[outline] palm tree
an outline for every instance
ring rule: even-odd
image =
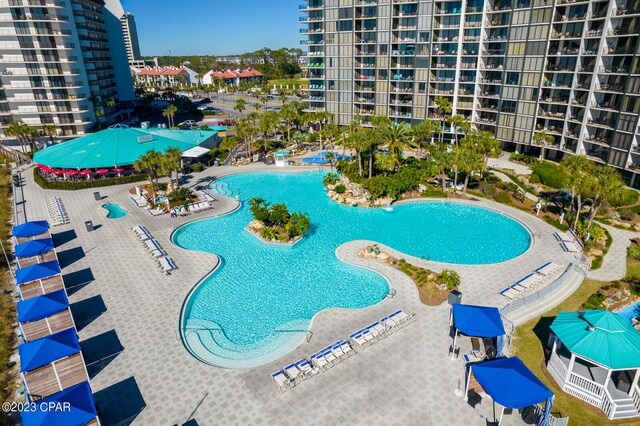
[[[575,200],[577,200],[576,213],[573,228],[575,230],[577,226],[582,208],[582,196],[590,184],[590,172],[593,164],[585,155],[572,155],[562,159],[562,164],[568,173],[569,175],[569,184],[571,188],[571,205],[573,206]]]
[[[463,193],[466,194],[471,174],[474,172],[482,169],[484,165],[484,158],[482,154],[476,151],[475,147],[469,144],[464,144],[459,147],[462,151],[459,158],[459,170],[465,174],[465,177]]]
[[[257,126],[257,124],[260,119],[261,115],[257,112],[255,111],[251,111],[244,117],[248,120],[254,125],[252,126]]]
[[[443,141],[444,135],[444,127],[446,115],[447,114],[452,112],[452,105],[448,98],[443,97],[439,97],[435,99],[435,103],[440,117],[439,118],[441,122],[440,143],[444,142]]]
[[[411,134],[410,127],[404,123],[400,124],[396,123],[392,123],[391,125],[383,127],[380,132],[383,143],[385,143],[395,167],[400,163],[404,149],[408,144],[411,139]]]
[[[29,145],[31,151],[34,151],[33,137],[39,132],[37,130],[31,127],[22,121],[11,121],[5,130],[5,135],[8,136],[16,137],[24,149],[25,145]]]
[[[441,174],[442,186],[443,193],[446,191],[446,171],[452,167],[453,159],[453,155],[449,147],[442,143],[439,143],[432,152],[431,158],[432,157],[438,170],[439,174]]]
[[[161,154],[152,150],[144,154],[140,157],[134,162],[134,167],[138,172],[147,171],[150,185],[151,186],[153,202],[155,202],[156,197],[155,196],[154,180],[157,176],[157,171],[161,166]]]
[[[495,157],[500,155],[501,151],[499,144],[493,133],[485,131],[480,131],[474,141],[476,151],[483,155],[483,165],[482,169],[483,173],[486,170],[489,157]]]
[[[263,114],[260,120],[259,128],[263,135],[264,148],[265,154],[268,150],[268,135],[272,133],[276,128],[278,124],[278,115],[274,112],[268,112]]]
[[[175,114],[177,113],[178,109],[173,103],[166,108],[164,110],[162,114],[163,116],[167,118],[169,127],[172,128],[174,127],[174,123],[173,119]]]
[[[287,143],[290,144],[291,142],[291,130],[293,122],[297,119],[299,115],[296,103],[292,102],[293,103],[285,104],[283,105],[279,113],[279,117],[283,120],[287,122]]]
[[[53,145],[53,138],[58,135],[57,134],[57,127],[53,124],[47,124],[43,125],[42,133],[50,138],[50,141]]]
[[[381,144],[380,135],[375,129],[365,129],[358,133],[360,140],[359,144],[369,150],[369,169],[368,176],[370,179],[373,175],[375,154],[377,147]]]
[[[256,102],[252,104],[252,107],[257,111],[255,112],[259,112],[262,109],[262,105],[258,102]]]
[[[546,146],[554,141],[556,139],[552,135],[548,134],[544,130],[540,132],[535,132],[533,139],[536,142],[541,145],[541,154],[539,160],[540,162],[544,160]]]
[[[617,198],[621,193],[624,187],[624,183],[618,171],[610,166],[597,166],[593,171],[593,190],[595,194],[591,208],[589,218],[587,229],[590,229],[597,214],[603,204]]]
[[[335,161],[336,157],[335,153],[330,151],[325,154],[325,159],[330,163],[331,171],[332,173],[333,171],[333,162]]]
[[[244,119],[237,122],[236,131],[236,136],[243,141],[244,144],[247,145],[247,151],[250,152],[249,146],[255,137],[258,133],[258,128],[248,120]]]
[[[417,155],[418,159],[422,159],[422,149],[425,145],[429,144],[431,138],[438,128],[437,123],[431,120],[424,120],[419,123],[411,128],[411,130],[413,137],[410,143],[412,147],[417,148]]]
[[[330,123],[325,124],[320,133],[319,131],[319,136],[325,140],[327,145],[333,145],[333,141],[340,133],[340,129],[338,125],[334,123],[330,122]]]
[[[379,154],[375,154],[375,160],[376,168],[383,171],[385,175],[394,170],[396,166],[396,159],[391,155],[381,153]]]
[[[319,134],[320,150],[323,151],[323,142],[322,135],[323,125],[333,120],[333,114],[327,111],[321,111],[317,112],[314,112],[311,117],[313,121],[319,124]]]
[[[264,98],[260,98],[260,102],[261,102],[265,111],[266,111],[267,107],[267,105],[268,101],[266,97],[262,97]]]
[[[244,110],[246,110],[246,101],[243,99],[241,98],[237,100],[235,106],[234,105],[234,110],[238,111],[241,116]]]
[[[451,127],[454,133],[456,147],[458,144],[458,135],[457,128],[460,127],[465,134],[469,132],[470,128],[469,121],[464,117],[458,114],[455,114],[446,120]]]
[[[287,96],[285,92],[281,92],[283,93],[280,93],[279,100],[282,102],[283,106],[285,105],[287,100]]]
[[[179,181],[179,174],[181,166],[182,151],[177,147],[169,147],[164,151],[163,162],[169,175],[169,184],[172,191],[180,186]],[[176,176],[176,183],[174,187],[173,180],[173,175],[174,171]]]

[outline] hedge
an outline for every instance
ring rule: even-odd
[[[44,189],[69,190],[76,190],[94,188],[112,186],[138,182],[145,181],[149,178],[146,174],[136,174],[128,176],[95,180],[90,180],[77,182],[65,181],[48,181],[43,178],[37,173],[37,169],[34,168],[34,179],[37,184]]]
[[[533,174],[539,177],[541,183],[552,188],[559,189],[567,186],[569,180],[569,176],[552,163],[548,162],[543,162],[536,164],[533,168]]]
[[[614,199],[609,202],[614,207],[628,206],[636,204],[640,196],[637,190],[631,189],[623,189],[620,195]]]

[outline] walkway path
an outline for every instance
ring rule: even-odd
[[[609,281],[620,280],[626,276],[626,267],[627,249],[630,245],[632,239],[640,236],[640,233],[621,230],[607,225],[599,224],[608,230],[614,240],[607,254],[604,258],[602,265],[598,270],[590,271],[587,276],[590,279],[609,282]]]
[[[532,171],[530,167],[524,164],[513,162],[509,160],[510,154],[505,151],[500,157],[496,158],[489,158],[488,162],[488,166],[492,168],[496,168],[508,170],[514,170],[516,174],[521,175],[529,175]]]
[[[504,182],[509,183],[514,183],[507,175],[503,173],[496,170],[491,170],[491,173],[497,177]],[[525,197],[535,202],[537,202],[540,198],[539,196],[532,194],[528,192],[524,191]]]

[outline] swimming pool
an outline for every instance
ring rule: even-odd
[[[128,211],[124,209],[117,203],[107,203],[109,204],[104,204],[102,207],[108,211],[108,213],[106,217],[110,219],[116,219],[124,217],[128,215]]]
[[[322,184],[324,173],[314,172],[301,174],[257,173],[242,174],[224,178],[213,183],[210,188],[217,192],[219,188],[227,195],[240,195],[244,205],[234,213],[221,217],[197,221],[179,228],[172,237],[172,241],[183,248],[217,254],[222,260],[221,266],[190,294],[184,306],[180,325],[185,344],[196,357],[209,364],[231,368],[247,368],[273,361],[292,350],[304,340],[314,315],[327,308],[360,308],[370,306],[384,299],[390,290],[386,280],[376,273],[347,265],[335,257],[336,248],[346,242],[358,239],[374,240],[409,254],[438,261],[462,264],[487,264],[505,261],[524,253],[530,245],[530,234],[520,223],[490,210],[454,203],[432,202],[411,203],[394,206],[391,210],[347,207],[329,199]],[[258,196],[273,202],[286,202],[290,210],[309,212],[313,226],[308,235],[293,247],[266,245],[244,230],[251,219],[246,200]]]
[[[329,164],[329,162],[326,158],[327,151],[323,151],[313,156],[307,157],[302,159],[303,163],[310,164],[322,165]],[[342,158],[349,160],[351,156],[347,155],[343,155],[334,151],[335,156],[334,163],[337,161],[344,159]]]
[[[631,319],[636,317],[640,317],[640,302],[638,302],[634,304],[626,307],[617,312],[618,315],[629,321],[631,321]]]

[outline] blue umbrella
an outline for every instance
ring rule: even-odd
[[[54,249],[53,239],[49,238],[45,238],[47,239],[31,240],[21,244],[16,245],[15,250],[17,257],[22,258],[27,258],[35,256],[42,255]]]
[[[30,237],[42,234],[50,229],[49,225],[47,221],[34,221],[30,222],[27,222],[23,224],[13,227],[12,232],[13,237]]]
[[[16,281],[18,285],[41,279],[47,278],[51,276],[59,274],[61,272],[58,261],[49,261],[51,262],[46,262],[29,266],[24,268],[18,269],[16,272]]]
[[[56,314],[68,308],[69,304],[65,290],[60,290],[55,292],[22,301],[17,303],[18,321],[22,323],[38,321]]]
[[[22,422],[23,425],[43,426],[50,425],[84,426],[97,417],[97,413],[89,384],[89,383],[86,381],[42,399],[36,404],[36,409],[32,411],[26,410],[21,412]],[[68,409],[46,409],[51,402],[55,406],[68,407]]]

